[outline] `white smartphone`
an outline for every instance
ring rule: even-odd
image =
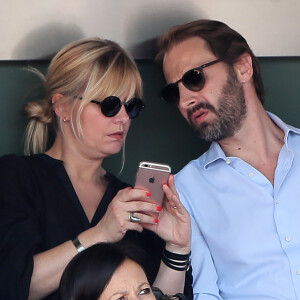
[[[166,183],[171,172],[171,168],[168,164],[145,161],[139,163],[138,170],[136,176],[135,184],[134,188],[142,189],[150,192],[151,194],[150,199],[154,201],[159,205],[162,206],[164,194],[162,187],[163,184]]]

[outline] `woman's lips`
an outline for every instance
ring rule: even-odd
[[[116,132],[115,132],[111,134],[109,134],[110,137],[115,139],[118,140],[122,140],[124,136],[124,132],[122,131],[118,131]]]

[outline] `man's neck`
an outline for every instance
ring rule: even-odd
[[[218,142],[226,155],[229,156],[239,157],[265,175],[273,185],[274,179],[274,175],[277,164],[279,154],[284,142],[284,133],[270,118],[264,109],[258,109],[256,110],[252,110],[252,113],[248,113],[246,118],[243,122],[242,126],[238,132],[232,137],[226,138]]]

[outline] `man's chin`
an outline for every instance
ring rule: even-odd
[[[220,141],[218,140],[222,139],[220,132],[214,127],[210,124],[205,122],[206,123],[202,123],[201,126],[196,126],[194,125],[193,127],[199,138],[207,142]]]
[[[201,133],[206,132],[211,130],[211,124],[210,124],[206,122],[202,122],[201,124],[197,124],[193,122],[192,124],[191,124],[193,128],[197,133]]]

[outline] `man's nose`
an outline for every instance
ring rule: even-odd
[[[178,85],[179,93],[179,104],[180,108],[186,109],[190,109],[191,108],[196,104],[198,103],[198,91],[192,91],[187,88],[180,82]]]

